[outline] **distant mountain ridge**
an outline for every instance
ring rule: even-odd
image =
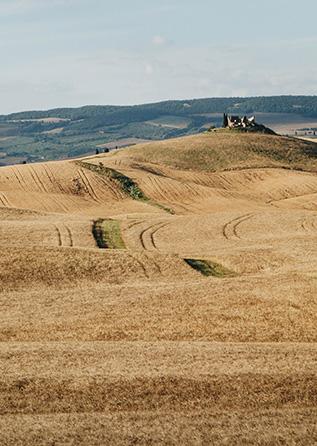
[[[250,113],[254,112],[283,113],[298,113],[313,117],[317,117],[317,95],[311,96],[303,96],[283,95],[281,96],[239,97],[217,98],[210,98],[183,100],[171,100],[154,103],[128,106],[98,105],[89,105],[80,107],[56,108],[44,111],[27,111],[14,113],[7,115],[0,115],[0,120],[7,119],[35,119],[49,117],[53,116],[65,119],[82,119],[95,117],[106,116],[113,120],[142,118],[145,112],[149,119],[165,114],[181,114],[187,116],[196,113],[216,113],[229,112]]]
[[[26,111],[0,116],[0,165],[20,163],[80,156],[90,154],[99,148],[120,146],[127,145],[146,140],[159,140],[199,133],[211,126],[218,127],[222,125],[222,116],[223,112],[241,115],[253,113],[281,113],[295,116],[308,117],[307,121],[311,123],[315,117],[317,122],[317,96],[273,96],[269,97],[251,97],[213,98],[182,100],[172,100],[155,103],[130,106],[116,106],[108,105],[86,106],[75,108],[59,108],[43,111]]]

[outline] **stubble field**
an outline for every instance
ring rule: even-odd
[[[123,444],[312,445],[317,443],[317,249],[317,144],[274,136],[214,132],[196,136],[143,145],[76,161],[65,161],[3,167],[0,171],[0,412],[1,445],[85,445]],[[102,238],[115,240],[108,229],[115,227],[122,239],[121,249],[98,248],[96,237],[96,221],[100,224]],[[199,261],[211,268],[209,277],[193,267]]]

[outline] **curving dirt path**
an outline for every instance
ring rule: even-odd
[[[244,222],[251,219],[255,214],[253,213],[248,213],[250,214],[245,214],[241,216],[235,218],[231,220],[224,225],[222,230],[223,232],[224,237],[228,240],[237,239],[241,239],[240,235],[238,233],[238,227]]]
[[[158,250],[157,242],[155,240],[155,236],[158,232],[158,231],[162,229],[170,224],[170,222],[158,222],[148,226],[139,233],[139,237],[141,245],[144,250]]]

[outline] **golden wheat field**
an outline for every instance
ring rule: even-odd
[[[0,167],[0,428],[0,445],[306,445],[317,445],[317,144],[285,137],[224,132],[212,132],[195,136],[144,144],[84,159]]]

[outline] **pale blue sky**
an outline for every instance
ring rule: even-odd
[[[14,111],[91,104],[133,104],[163,100],[202,97],[289,94],[317,94],[317,0],[265,0],[261,1],[219,0],[112,0],[0,0],[0,114]]]

